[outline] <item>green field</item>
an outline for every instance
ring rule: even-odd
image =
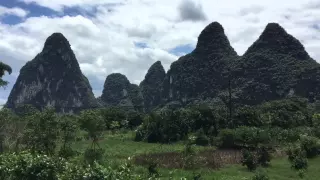
[[[104,165],[113,166],[119,165],[127,161],[130,156],[132,159],[136,156],[144,154],[164,153],[169,152],[179,152],[183,151],[185,147],[182,142],[173,144],[156,144],[140,142],[136,142],[132,140],[134,132],[128,132],[126,133],[115,133],[117,134],[106,133],[103,138],[99,143],[101,148],[105,149],[105,154],[103,159]],[[162,179],[169,179],[170,176],[176,179],[180,179],[180,177],[185,177],[188,179],[192,179],[194,173],[201,174],[202,179],[240,180],[251,179],[254,173],[249,171],[243,166],[237,164],[235,165],[227,165],[223,168],[215,169],[202,168],[194,170],[188,170],[169,168],[157,168],[158,171]],[[274,158],[271,162],[271,166],[267,168],[264,168],[271,180],[283,180],[300,179],[296,171],[292,170],[286,157],[282,157],[278,158]],[[309,160],[309,167],[304,179],[313,180],[318,180],[320,177],[320,157]],[[73,146],[79,151],[84,151],[92,142],[84,140],[83,141],[79,141]],[[148,172],[147,166],[134,165],[134,171],[147,174]],[[202,151],[210,149],[214,149],[214,147],[206,147],[196,146],[195,151],[199,153]]]

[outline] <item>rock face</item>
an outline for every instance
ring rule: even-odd
[[[143,109],[143,97],[139,87],[137,85],[133,84],[130,83],[126,76],[119,73],[114,73],[109,75],[108,75],[106,79],[104,84],[104,88],[101,96],[99,99],[103,106],[114,106],[121,107],[125,109],[130,110],[142,111]]]
[[[139,86],[143,95],[145,111],[148,112],[156,107],[161,104],[161,94],[162,84],[166,74],[164,69],[160,61],[157,61],[150,67],[143,81],[141,82]]]
[[[8,98],[6,105],[7,108],[16,108],[20,105],[28,104],[40,109],[48,106],[52,106],[59,112],[79,111],[83,109],[92,108],[97,106],[97,104],[90,85],[87,78],[81,72],[79,65],[67,39],[60,33],[55,33],[48,37],[44,45],[42,52],[37,55],[34,59],[26,63],[21,69],[18,77]]]
[[[297,95],[297,96],[308,97],[311,101],[315,100],[319,93],[318,89],[320,80],[319,75],[319,64],[310,57],[301,43],[295,38],[286,32],[279,24],[273,23],[269,23],[261,35],[245,53],[241,59],[237,63],[233,73],[233,87],[239,88],[238,93],[240,103],[249,104],[256,104],[267,101],[284,98],[288,96]]]
[[[228,69],[231,62],[236,61],[238,57],[237,54],[231,46],[229,41],[225,34],[222,26],[217,22],[213,22],[206,27],[201,33],[198,38],[198,42],[196,48],[191,53],[181,57],[175,62],[171,64],[171,66],[165,78],[163,85],[163,91],[162,93],[164,101],[168,102],[175,101],[184,105],[196,100],[202,100],[214,97],[225,87],[227,83],[223,74]]]

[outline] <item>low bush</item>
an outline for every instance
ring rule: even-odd
[[[291,164],[291,168],[292,168],[299,171],[300,170],[304,170],[308,168],[308,161],[306,157],[306,153],[304,149],[303,149],[298,145],[295,144],[290,146],[287,151],[288,159],[289,160]]]
[[[263,145],[261,146],[257,149],[258,163],[259,164],[264,167],[270,166],[269,165],[269,164],[271,160],[271,155],[270,148],[269,148],[266,146]]]
[[[106,167],[102,166],[97,163],[93,163],[92,165],[84,165],[74,162],[68,161],[63,158],[58,158],[52,157],[45,155],[34,155],[28,152],[22,152],[18,154],[14,153],[10,154],[4,154],[0,155],[0,179],[11,180],[81,180],[101,180],[99,179],[112,180],[116,179],[121,180],[141,180],[147,178],[140,175],[134,174],[131,168],[130,164],[124,164],[116,168]]]
[[[266,172],[260,169],[259,168],[252,178],[252,180],[269,180],[270,179]]]
[[[243,166],[246,166],[249,171],[253,171],[258,167],[258,163],[256,154],[255,153],[250,151],[246,149],[242,150],[242,161],[241,161]]]
[[[234,148],[235,146],[235,138],[234,131],[231,129],[224,129],[222,130],[221,130],[218,136],[219,138],[219,144],[220,142],[219,147],[222,148]]]
[[[205,146],[209,145],[209,139],[205,134],[203,130],[204,129],[200,129],[197,133],[196,139],[195,140],[195,144],[203,146]]]
[[[307,158],[312,158],[318,156],[320,153],[320,143],[318,138],[305,135],[301,135],[300,138],[300,145],[301,147],[306,153]]]

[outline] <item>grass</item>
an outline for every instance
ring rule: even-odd
[[[166,153],[179,152],[183,151],[185,147],[183,143],[167,144],[156,144],[141,142],[135,142],[132,140],[134,133],[132,132],[128,132],[123,134],[116,134],[106,133],[104,139],[99,142],[101,148],[105,149],[104,162],[105,165],[118,165],[127,161],[129,157],[162,153]],[[228,165],[222,168],[217,169],[201,168],[194,170],[189,170],[169,168],[158,168],[159,173],[163,179],[169,179],[170,175],[174,179],[179,179],[181,176],[191,180],[194,174],[201,174],[201,178],[210,180],[214,179],[225,180],[250,180],[254,173],[250,172],[244,167],[238,164],[234,165]],[[264,168],[271,180],[291,180],[300,179],[296,171],[292,170],[286,157],[273,159],[271,162],[271,166],[267,168]],[[309,160],[309,168],[304,179],[311,180],[318,180],[320,176],[320,158],[317,158]],[[73,147],[79,151],[83,151],[91,145],[90,141],[79,141]],[[148,173],[147,167],[139,165],[135,165],[134,171],[141,173]],[[202,152],[207,152],[214,149],[213,147],[202,147],[198,146],[194,149],[197,153]]]

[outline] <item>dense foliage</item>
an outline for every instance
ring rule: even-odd
[[[108,75],[106,79],[104,84],[104,88],[101,96],[100,99],[102,103],[102,106],[117,106],[127,110],[133,110],[142,111],[143,109],[143,99],[142,94],[140,89],[137,85],[133,84],[131,84],[125,75],[118,73],[115,73]]]
[[[5,72],[8,72],[10,75],[12,72],[12,70],[10,66],[2,62],[0,62],[0,87],[5,86],[9,83],[8,82],[3,80],[2,79],[3,75],[4,77]]]
[[[24,151],[18,154],[14,153],[0,155],[0,179],[13,180],[101,180],[99,179],[112,180],[116,179],[123,180],[141,180],[145,177],[133,173],[129,164],[125,164],[115,169],[109,167],[105,167],[96,163],[91,165],[87,165],[77,164],[76,162],[68,161],[62,158],[52,157],[45,155],[33,155],[32,153]]]
[[[140,84],[139,86],[143,95],[145,111],[149,112],[157,106],[161,104],[162,103],[161,96],[161,87],[166,74],[165,70],[160,61],[158,61],[151,65],[151,66],[148,70],[147,74],[146,74],[144,79]]]

